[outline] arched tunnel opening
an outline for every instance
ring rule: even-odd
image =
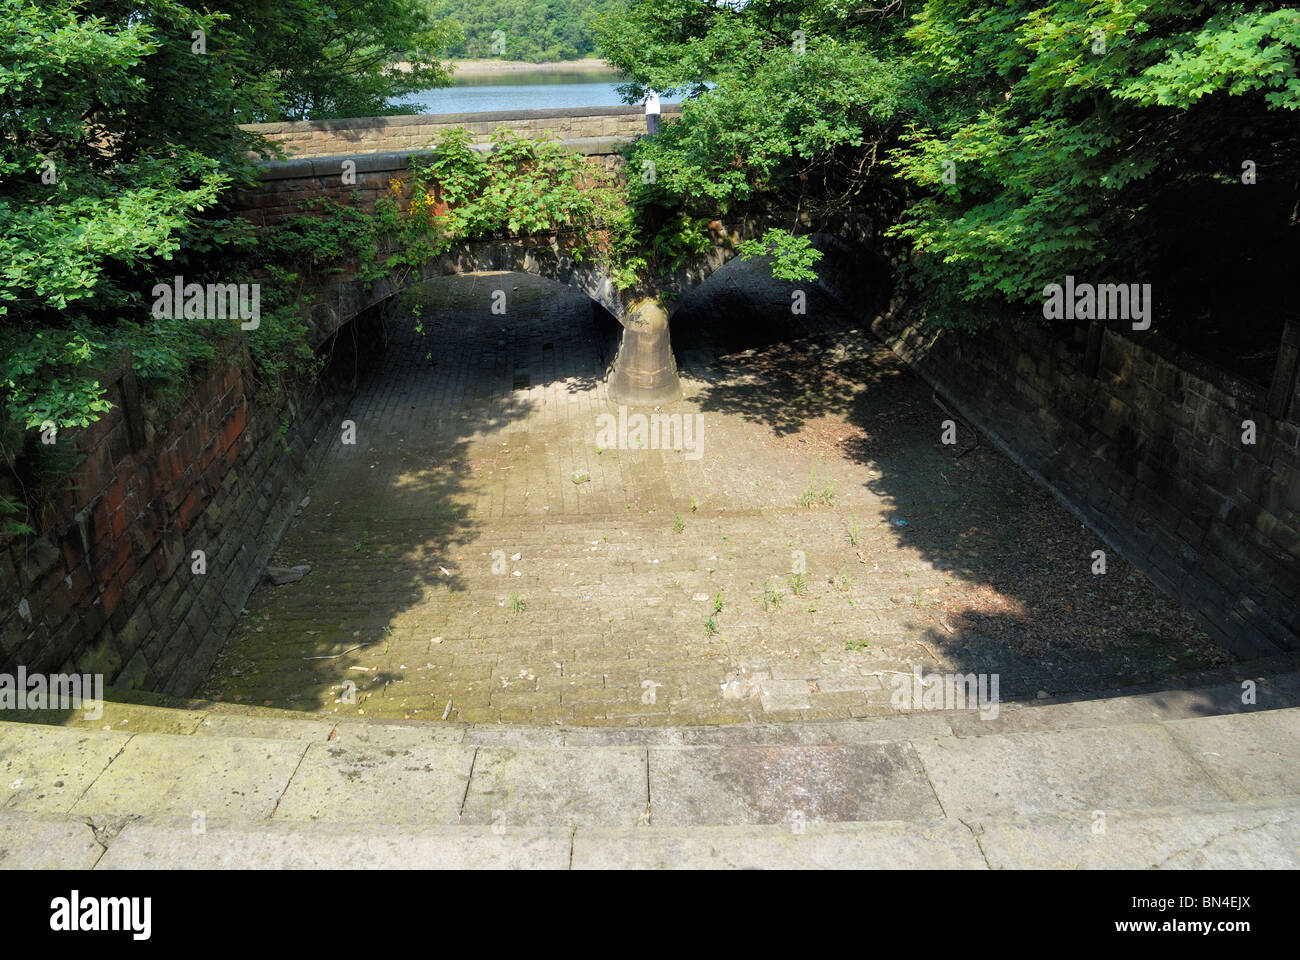
[[[860,250],[848,250],[833,239],[819,235],[813,239],[824,255],[816,266],[817,280],[791,281],[773,277],[770,258],[732,259],[681,298],[671,316],[672,343],[679,370],[688,371],[707,366],[714,358],[870,324],[870,319],[886,307],[893,282],[887,263]]]

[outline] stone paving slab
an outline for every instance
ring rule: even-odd
[[[131,734],[86,730],[71,730],[41,725],[4,723],[0,732],[0,808],[14,810],[45,811],[68,811],[132,739]]]
[[[326,740],[336,724],[328,718],[311,716],[300,719],[238,715],[228,715],[213,713],[206,716],[193,730],[194,734],[200,736],[265,738],[309,742]]]
[[[958,822],[941,820],[918,822],[881,821],[866,823],[808,823],[799,834],[788,826],[653,827],[620,830],[578,829],[573,840],[573,869],[779,869],[986,869],[986,865],[971,830]]]
[[[334,723],[328,736],[332,733],[333,739],[329,742],[339,745],[401,750],[406,748],[436,745],[457,746],[464,742],[466,728],[462,725],[449,725],[445,727],[426,724],[408,726],[353,723]]]
[[[97,869],[303,869],[328,870],[401,869],[457,870],[488,869],[568,869],[572,832],[569,828],[514,828],[499,836],[489,827],[415,827],[390,825],[281,822],[250,824],[208,824],[203,836],[194,836],[188,823],[171,820],[149,820],[129,823],[110,844]]]
[[[813,721],[804,723],[725,725],[655,728],[615,727],[566,727],[562,730],[564,744],[570,746],[611,746],[615,745],[672,746],[796,745],[803,744],[864,743],[952,735],[948,713],[913,714],[849,721]]]
[[[311,744],[274,813],[277,820],[312,820],[390,824],[456,824],[474,761],[474,748],[443,745],[393,746],[381,743],[346,746],[338,743]]]
[[[1294,798],[1267,804],[1225,804],[1194,808],[1107,812],[1103,822],[1091,813],[1038,814],[1014,821],[977,821],[972,824],[990,866],[996,869],[1198,869],[1231,870],[1300,868],[1300,801]]]
[[[1098,729],[1072,729],[1034,734],[1014,734],[963,739],[918,740],[913,743],[946,816],[963,819],[1007,815],[1022,815],[1068,810],[1105,810],[1219,802],[1230,798],[1211,784],[1205,770],[1177,744],[1165,726],[1135,725]]]
[[[269,817],[303,756],[307,745],[297,742],[255,738],[224,738],[142,734],[132,737],[112,763],[97,777],[72,808],[73,812],[87,815],[112,814],[191,816],[198,812],[209,818],[258,820]]]
[[[478,724],[469,726],[465,729],[463,742],[469,745],[480,746],[536,748],[565,746],[569,739],[569,731],[559,727],[542,727],[499,724]],[[614,746],[623,744],[612,741],[600,745]]]
[[[978,713],[966,711],[948,712],[954,734],[965,737],[993,734],[1031,732],[1072,727],[1095,727],[1132,723],[1166,722],[1237,713],[1251,714],[1300,705],[1300,695],[1294,687],[1300,675],[1287,672],[1258,687],[1258,703],[1243,704],[1241,681],[1183,690],[1170,690],[1124,696],[1111,696],[1057,703],[1049,702],[1004,704],[996,718],[981,717]],[[1243,664],[1241,677],[1248,677]]]
[[[666,826],[713,824],[766,824],[820,821],[853,821],[938,818],[943,815],[912,748],[907,742],[833,745],[649,748],[652,824]]]
[[[546,749],[516,749],[500,747],[479,747],[461,819],[464,824],[492,824],[509,828],[519,825],[633,826],[646,814],[648,803],[646,750],[614,747],[595,750],[574,748]]]
[[[95,839],[94,831],[88,824],[66,819],[43,818],[13,811],[0,811],[0,870],[89,869],[94,867],[105,850]]]
[[[1173,722],[1168,727],[1174,740],[1206,770],[1216,787],[1233,800],[1253,801],[1300,795],[1300,710],[1277,710]]]

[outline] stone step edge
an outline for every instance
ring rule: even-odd
[[[1101,831],[1090,811],[1058,811],[1015,818],[855,821],[833,823],[606,827],[495,827],[487,825],[406,826],[383,824],[209,820],[198,834],[190,817],[79,817],[0,811],[0,869],[283,868],[529,868],[556,869],[587,868],[924,868],[1237,867],[1286,869],[1300,866],[1300,797],[1274,800],[1142,808],[1109,812]]]
[[[939,712],[903,714],[875,719],[681,727],[533,727],[502,724],[444,724],[333,718],[310,719],[198,713],[154,708],[107,709],[101,720],[74,725],[32,724],[72,734],[85,730],[137,734],[263,739],[308,743],[335,741],[341,746],[383,744],[541,749],[658,748],[804,747],[1012,735],[1169,724],[1182,721],[1297,708],[1300,695],[1289,696],[1290,703],[1245,705],[1219,700],[1223,709],[1207,709],[1205,690],[1164,692],[1114,700],[1089,701],[1007,711],[994,720],[981,719],[976,712],[950,716]],[[1289,675],[1289,686],[1300,689],[1300,675]],[[4,729],[14,721],[0,720],[0,744]],[[1224,697],[1235,692],[1236,687],[1227,687]]]
[[[979,710],[915,710],[882,717],[688,726],[619,726],[482,724],[342,716],[202,700],[185,701],[133,691],[107,691],[102,718],[87,717],[79,712],[0,711],[0,723],[21,722],[78,729],[110,729],[121,732],[242,736],[297,740],[329,739],[333,732],[363,734],[366,729],[397,727],[431,732],[431,743],[533,746],[776,745],[882,741],[953,736],[958,737],[1159,722],[1300,706],[1300,657],[1286,655],[1193,673],[1170,683],[1115,689],[1086,697],[1002,702],[995,717],[981,715]],[[1256,704],[1242,704],[1242,681],[1255,681]],[[114,694],[126,694],[124,703],[109,698]]]

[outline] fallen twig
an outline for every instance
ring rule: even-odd
[[[356,645],[346,650],[336,654],[330,655],[322,655],[305,657],[301,658],[305,660],[324,659],[332,659],[341,657],[357,649],[374,645],[379,641],[371,641]]]

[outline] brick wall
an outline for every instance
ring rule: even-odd
[[[141,416],[129,367],[107,377],[114,410],[87,430],[60,432],[56,443],[74,445],[80,460],[68,489],[53,502],[34,541],[8,542],[0,554],[0,671],[102,673],[107,685],[187,695],[207,672],[290,517],[325,446],[348,394],[320,385],[300,393],[292,402],[291,429],[281,434],[281,412],[254,399],[246,353],[240,346],[211,369],[180,412],[165,424],[154,425]],[[193,573],[193,552],[206,553],[206,574]]]
[[[1053,490],[1066,506],[1168,593],[1197,614],[1207,628],[1242,658],[1300,648],[1300,392],[1293,370],[1283,375],[1283,402],[1270,401],[1266,389],[1237,379],[1149,334],[1097,325],[1062,339],[1034,323],[998,327],[980,336],[929,332],[899,303],[874,322],[872,329],[944,396],[947,402]],[[1242,444],[1243,420],[1255,421],[1256,444]]]
[[[595,138],[630,138],[647,132],[643,107],[625,106],[359,118],[324,121],[302,121],[243,125],[243,129],[260,134],[284,147],[293,157],[320,157],[421,150],[428,147],[441,131],[463,126],[480,142],[486,142],[498,128],[505,127],[527,137],[551,135],[563,140]],[[680,115],[680,106],[664,106],[662,122],[671,122]]]

